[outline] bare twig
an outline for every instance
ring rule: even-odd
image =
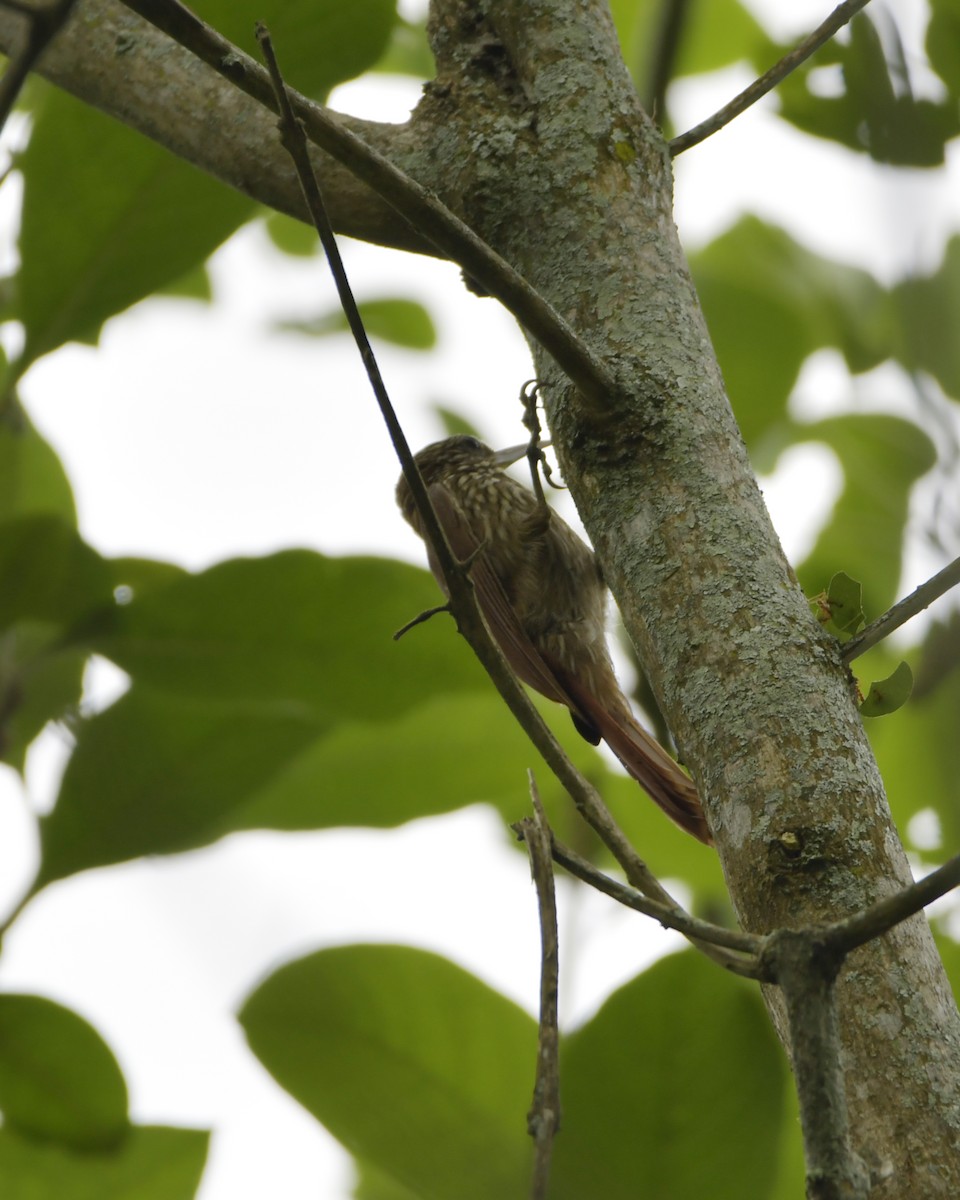
[[[848,663],[867,651],[960,582],[960,556],[908,596],[897,603],[844,645],[841,652],[843,661]]]
[[[4,126],[28,75],[43,52],[68,18],[76,0],[59,0],[45,4],[40,0],[35,4],[25,3],[21,0],[2,0],[2,5],[23,15],[28,20],[28,31],[23,49],[12,58],[0,82],[0,130]]]
[[[671,154],[675,156],[701,142],[729,123],[769,92],[824,44],[846,23],[867,4],[870,0],[844,0],[814,32],[726,105],[707,119],[683,134],[671,140],[669,147]]]
[[[553,839],[551,849],[554,860],[576,877],[620,903],[657,921],[662,926],[679,932],[694,942],[735,950],[737,955],[729,955],[723,964],[732,972],[752,979],[766,979],[756,958],[763,945],[763,939],[757,935],[723,928],[692,916],[674,902],[668,903],[650,899],[636,890],[608,876],[571,849]]]
[[[848,918],[826,927],[821,933],[826,943],[835,951],[845,954],[886,932],[960,884],[960,855],[957,855],[925,878],[883,899],[866,909]]]
[[[341,124],[326,109],[291,89],[287,89],[288,103],[301,121],[309,140],[335,158],[385,200],[440,251],[503,303],[553,358],[578,389],[585,401],[598,408],[605,407],[609,396],[617,391],[616,377],[551,306],[526,280],[437,198]],[[195,55],[252,98],[279,114],[278,104],[264,69],[176,0],[122,0],[130,8]]]
[[[451,608],[449,603],[435,606],[423,611],[406,623],[393,634],[393,640],[397,641],[414,628],[424,623],[436,615],[443,613],[451,613]]]
[[[532,1104],[528,1116],[528,1131],[534,1142],[535,1152],[530,1194],[532,1200],[547,1200],[553,1142],[560,1125],[559,1036],[559,945],[556,901],[551,852],[551,832],[547,823],[533,772],[529,770],[528,777],[534,816],[517,823],[514,828],[526,844],[537,894],[541,933],[541,967],[539,1033],[536,1077]]]

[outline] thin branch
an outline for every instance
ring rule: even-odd
[[[960,583],[960,556],[891,608],[843,646],[841,653],[844,662],[849,663],[878,643],[953,587]]]
[[[393,634],[393,640],[397,641],[414,628],[424,623],[433,617],[442,613],[451,613],[451,608],[449,603],[435,606],[421,612],[416,616],[407,622]]]
[[[536,1077],[533,1099],[527,1120],[529,1134],[534,1139],[535,1152],[530,1194],[532,1200],[546,1200],[554,1138],[560,1127],[559,1028],[559,944],[556,899],[551,852],[552,835],[547,822],[532,769],[528,774],[530,793],[535,816],[520,821],[514,827],[525,843],[531,863],[531,871],[537,893],[541,932],[541,967],[539,1032]]]
[[[4,127],[28,75],[43,52],[68,18],[76,0],[57,0],[52,4],[29,5],[19,0],[2,0],[2,5],[23,15],[28,20],[28,31],[23,50],[12,58],[0,82],[0,130]]]
[[[661,0],[657,33],[653,39],[647,90],[643,99],[644,109],[661,125],[667,89],[672,80],[685,26],[690,13],[690,0]]]
[[[756,958],[763,945],[763,939],[756,935],[717,926],[690,915],[677,904],[651,900],[636,890],[608,876],[570,848],[553,839],[551,848],[554,860],[571,874],[620,903],[655,920],[663,927],[675,930],[694,941],[737,951],[738,956],[729,956],[724,964],[732,972],[752,979],[766,979]],[[754,957],[739,957],[740,954]]]
[[[957,855],[925,878],[883,899],[859,913],[826,927],[820,934],[833,950],[845,954],[879,936],[913,915],[960,884],[960,855]]]
[[[703,141],[741,114],[770,91],[814,53],[867,4],[870,0],[844,0],[819,27],[794,49],[784,56],[769,70],[717,112],[687,132],[671,140],[669,147],[671,154],[675,156]]]
[[[543,297],[511,266],[436,197],[332,117],[329,112],[292,89],[287,89],[288,100],[311,142],[332,156],[386,201],[439,250],[442,256],[454,261],[511,311],[531,335],[547,350],[589,404],[603,409],[609,396],[619,390],[615,376]],[[272,111],[280,112],[268,75],[262,67],[175,0],[123,0],[126,5],[214,69],[220,75]]]

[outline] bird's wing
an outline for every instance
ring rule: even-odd
[[[469,572],[484,619],[491,634],[519,678],[548,698],[574,709],[576,705],[555,676],[523,629],[501,584],[480,547],[480,542],[448,488],[441,483],[435,483],[427,489],[439,522],[456,557],[463,563],[473,558]],[[428,547],[428,559],[433,573],[443,588],[443,580],[432,549]]]

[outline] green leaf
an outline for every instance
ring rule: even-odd
[[[806,592],[813,593],[840,570],[861,581],[867,613],[882,613],[894,601],[901,572],[903,540],[912,485],[933,466],[937,454],[928,435],[913,423],[891,416],[876,414],[851,414],[797,427],[799,439],[824,442],[836,453],[845,474],[844,487],[829,522],[822,531],[811,554],[796,571]]]
[[[56,648],[56,630],[42,623],[21,622],[0,635],[0,760],[23,772],[27,748],[48,722],[59,720],[76,711],[82,696],[83,676],[88,654],[82,650]]]
[[[396,18],[396,0],[352,0],[348,6],[337,0],[197,0],[190,6],[198,15],[259,62],[262,58],[255,34],[256,22],[261,21],[269,27],[276,52],[287,83],[307,95],[320,99],[337,83],[353,78],[377,62],[388,46]]]
[[[757,993],[691,951],[663,959],[612,995],[588,1024],[565,1039],[561,1052],[563,1131],[556,1143],[551,1178],[551,1200],[581,1200],[587,1196],[603,1196],[605,1200],[673,1200],[690,1197],[730,1200],[765,1196],[775,1178],[786,1075],[783,1057]]]
[[[51,1139],[79,1149],[102,1149],[114,1145],[128,1130],[126,1085],[117,1062],[101,1037],[88,1023],[71,1011],[40,996],[0,994],[0,1105],[4,1126],[31,1137]]]
[[[419,1195],[400,1184],[396,1180],[373,1167],[368,1163],[357,1162],[357,1180],[352,1195],[354,1200],[420,1200]]]
[[[354,719],[388,719],[438,693],[478,689],[483,675],[466,645],[458,641],[452,623],[439,616],[394,643],[391,634],[413,616],[437,603],[439,590],[429,573],[394,561],[370,558],[327,558],[309,551],[293,550],[260,559],[232,560],[139,594],[117,611],[114,625],[93,638],[94,647],[142,682],[192,698],[257,703],[284,701],[326,722]]]
[[[865,724],[883,779],[893,814],[901,831],[906,831],[910,818],[922,809],[932,808],[939,818],[944,846],[956,846],[960,840],[960,808],[957,804],[957,780],[960,776],[960,738],[956,737],[957,715],[960,710],[960,669],[949,663],[945,672],[926,663],[925,655],[918,661],[913,658],[916,683],[911,701],[899,713],[895,721],[870,721]],[[880,646],[855,664],[857,670],[869,671],[871,678],[892,671],[899,658]],[[934,625],[926,637],[931,650],[943,653]]]
[[[56,807],[41,820],[41,865],[34,891],[57,879],[87,868],[123,861],[142,855],[181,851],[205,844],[234,829],[234,813],[316,737],[322,726],[308,713],[293,706],[260,703],[211,705],[152,693],[135,687],[106,711],[81,723],[75,730],[76,747],[65,770]]]
[[[954,334],[960,323],[960,237],[954,236],[948,241],[942,263],[932,275],[904,280],[892,291],[899,318],[897,357],[909,371],[926,371],[933,375],[947,393],[956,399],[960,398],[960,342]]]
[[[368,335],[409,349],[428,350],[433,348],[437,340],[436,328],[428,311],[424,306],[410,299],[384,297],[359,303],[357,307]],[[349,326],[342,310],[338,305],[310,321],[285,320],[277,324],[277,329],[321,337],[348,332]]]
[[[945,143],[960,133],[960,122],[955,101],[937,102],[913,97],[899,35],[889,16],[889,57],[873,21],[863,12],[852,19],[848,44],[834,40],[780,86],[781,115],[806,132],[838,142],[851,149],[867,153],[878,162],[911,167],[933,167],[943,164]],[[809,87],[811,70],[830,65],[839,65],[844,92],[838,97],[817,96]]]
[[[913,687],[913,674],[907,662],[901,662],[894,672],[886,678],[871,685],[868,695],[860,706],[860,712],[863,717],[876,717],[890,714],[903,706],[909,698]]]
[[[26,346],[13,374],[21,374],[36,358],[69,340],[96,342],[104,321],[147,295],[180,282],[256,210],[253,202],[129,129],[60,92],[50,90],[35,115],[32,137],[19,162],[25,181],[16,317],[26,324]],[[259,59],[253,28],[257,19],[268,22],[288,81],[302,91],[321,98],[333,84],[356,75],[379,59],[391,34],[395,13],[393,0],[359,0],[346,7],[337,0],[203,0],[195,6],[200,15]]]
[[[842,641],[848,640],[864,625],[864,617],[862,599],[862,585],[844,572],[839,572],[831,579],[826,595],[825,601],[826,613],[820,618],[826,628]]]
[[[320,952],[279,969],[245,1001],[239,1018],[254,1052],[276,1079],[353,1153],[425,1200],[520,1200],[528,1195],[530,1152],[526,1129],[536,1051],[536,1023],[516,1006],[450,962],[421,950],[384,946],[346,946]]]
[[[203,1172],[210,1135],[203,1131],[157,1127],[141,1127],[133,1129],[114,1150],[107,1152],[77,1151],[49,1143],[19,1137],[14,1131],[0,1128],[0,1194],[6,1200],[175,1200],[193,1200]]]
[[[175,282],[210,255],[253,211],[253,202],[178,159],[163,148],[60,91],[50,91],[37,115],[31,139],[20,161],[24,177],[24,206],[19,245],[22,262],[18,278],[18,302],[14,315],[26,326],[26,344],[14,372],[21,375],[32,361],[67,341],[97,342],[103,322],[145,296]]]
[[[0,523],[0,581],[0,629],[23,619],[41,620],[64,626],[76,622],[97,610],[114,605],[109,568],[103,559],[83,541],[75,531],[56,516],[36,515]]]
[[[283,213],[273,212],[268,214],[264,222],[265,229],[271,241],[277,249],[294,257],[314,257],[320,252],[319,238],[314,228]]]
[[[27,515],[45,514],[59,516],[65,523],[76,526],[76,513],[71,486],[55,451],[38,433],[21,410],[8,404],[4,416],[0,417],[0,522]]]
[[[783,230],[752,217],[746,217],[691,258],[693,274],[735,411],[751,453],[756,456],[764,437],[776,432],[776,451],[783,449],[786,405],[804,360],[817,349],[834,346],[843,352],[852,371],[864,371],[889,357],[894,323],[890,297],[868,273],[810,252]]]
[[[26,747],[49,720],[59,719],[79,701],[86,650],[76,648],[79,626],[94,615],[111,614],[115,607],[109,567],[59,516],[33,515],[0,523],[0,746],[0,759],[22,770]]]
[[[927,29],[925,44],[929,64],[945,83],[953,97],[960,95],[960,9],[955,0],[930,0],[931,17]]]
[[[443,694],[398,715],[397,720],[358,724],[342,723],[317,737],[280,775],[252,794],[234,815],[238,828],[314,829],[336,825],[393,826],[411,819],[443,812],[472,803],[490,802],[518,816],[526,809],[527,770],[538,757],[500,697],[490,687],[478,693]]]
[[[458,434],[464,434],[476,437],[481,441],[485,441],[477,427],[460,413],[442,404],[434,404],[430,407],[441,423],[446,437]]]

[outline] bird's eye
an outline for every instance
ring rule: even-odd
[[[462,448],[476,452],[484,451],[484,444],[477,438],[471,435],[462,435],[461,440]]]

